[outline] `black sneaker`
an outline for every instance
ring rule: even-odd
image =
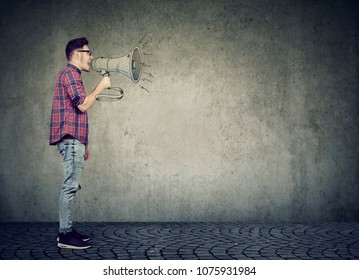
[[[71,232],[64,234],[65,233],[60,233],[58,237],[58,241],[57,245],[59,248],[76,249],[87,249],[91,247],[91,244],[87,242],[77,238],[75,234],[72,232]]]
[[[76,238],[77,238],[83,241],[89,241],[90,239],[90,237],[86,235],[81,234],[76,231],[73,228],[72,233]],[[57,241],[59,241],[59,237],[60,233],[59,232],[57,239]]]
[[[76,231],[73,229],[72,233],[79,239],[85,241],[89,241],[90,239],[90,237],[86,235],[81,234]]]

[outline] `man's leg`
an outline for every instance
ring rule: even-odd
[[[62,233],[72,232],[72,211],[73,199],[78,189],[80,179],[84,161],[85,149],[85,145],[74,139],[65,139],[58,144],[58,148],[61,155],[63,159],[63,182],[62,187],[60,192],[59,203],[59,219],[60,225],[59,232]]]
[[[74,139],[65,139],[58,143],[58,149],[63,159],[63,174],[64,178],[59,198],[59,241],[58,246],[64,248],[81,248],[88,247],[89,244],[80,242],[77,237],[72,234],[73,229],[72,228],[73,222],[72,217],[73,199],[79,187],[79,183],[83,167],[85,151],[85,145]]]

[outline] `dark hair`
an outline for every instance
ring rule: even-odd
[[[78,38],[70,40],[67,44],[65,51],[68,62],[69,61],[74,50],[81,48],[85,45],[88,45],[89,42],[88,41],[85,37],[80,37],[82,38]]]

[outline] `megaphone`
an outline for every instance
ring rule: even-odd
[[[117,72],[121,74],[125,75],[130,78],[133,82],[137,83],[140,81],[142,70],[142,55],[141,51],[139,47],[134,47],[130,52],[123,56],[118,58],[103,58],[105,57],[96,58],[91,61],[91,66],[93,70],[99,72],[103,75],[109,75],[110,72]]]

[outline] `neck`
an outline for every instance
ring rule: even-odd
[[[71,60],[72,61],[68,61],[68,63],[76,67],[77,68],[81,71],[82,71],[80,68],[79,64],[75,61]]]

